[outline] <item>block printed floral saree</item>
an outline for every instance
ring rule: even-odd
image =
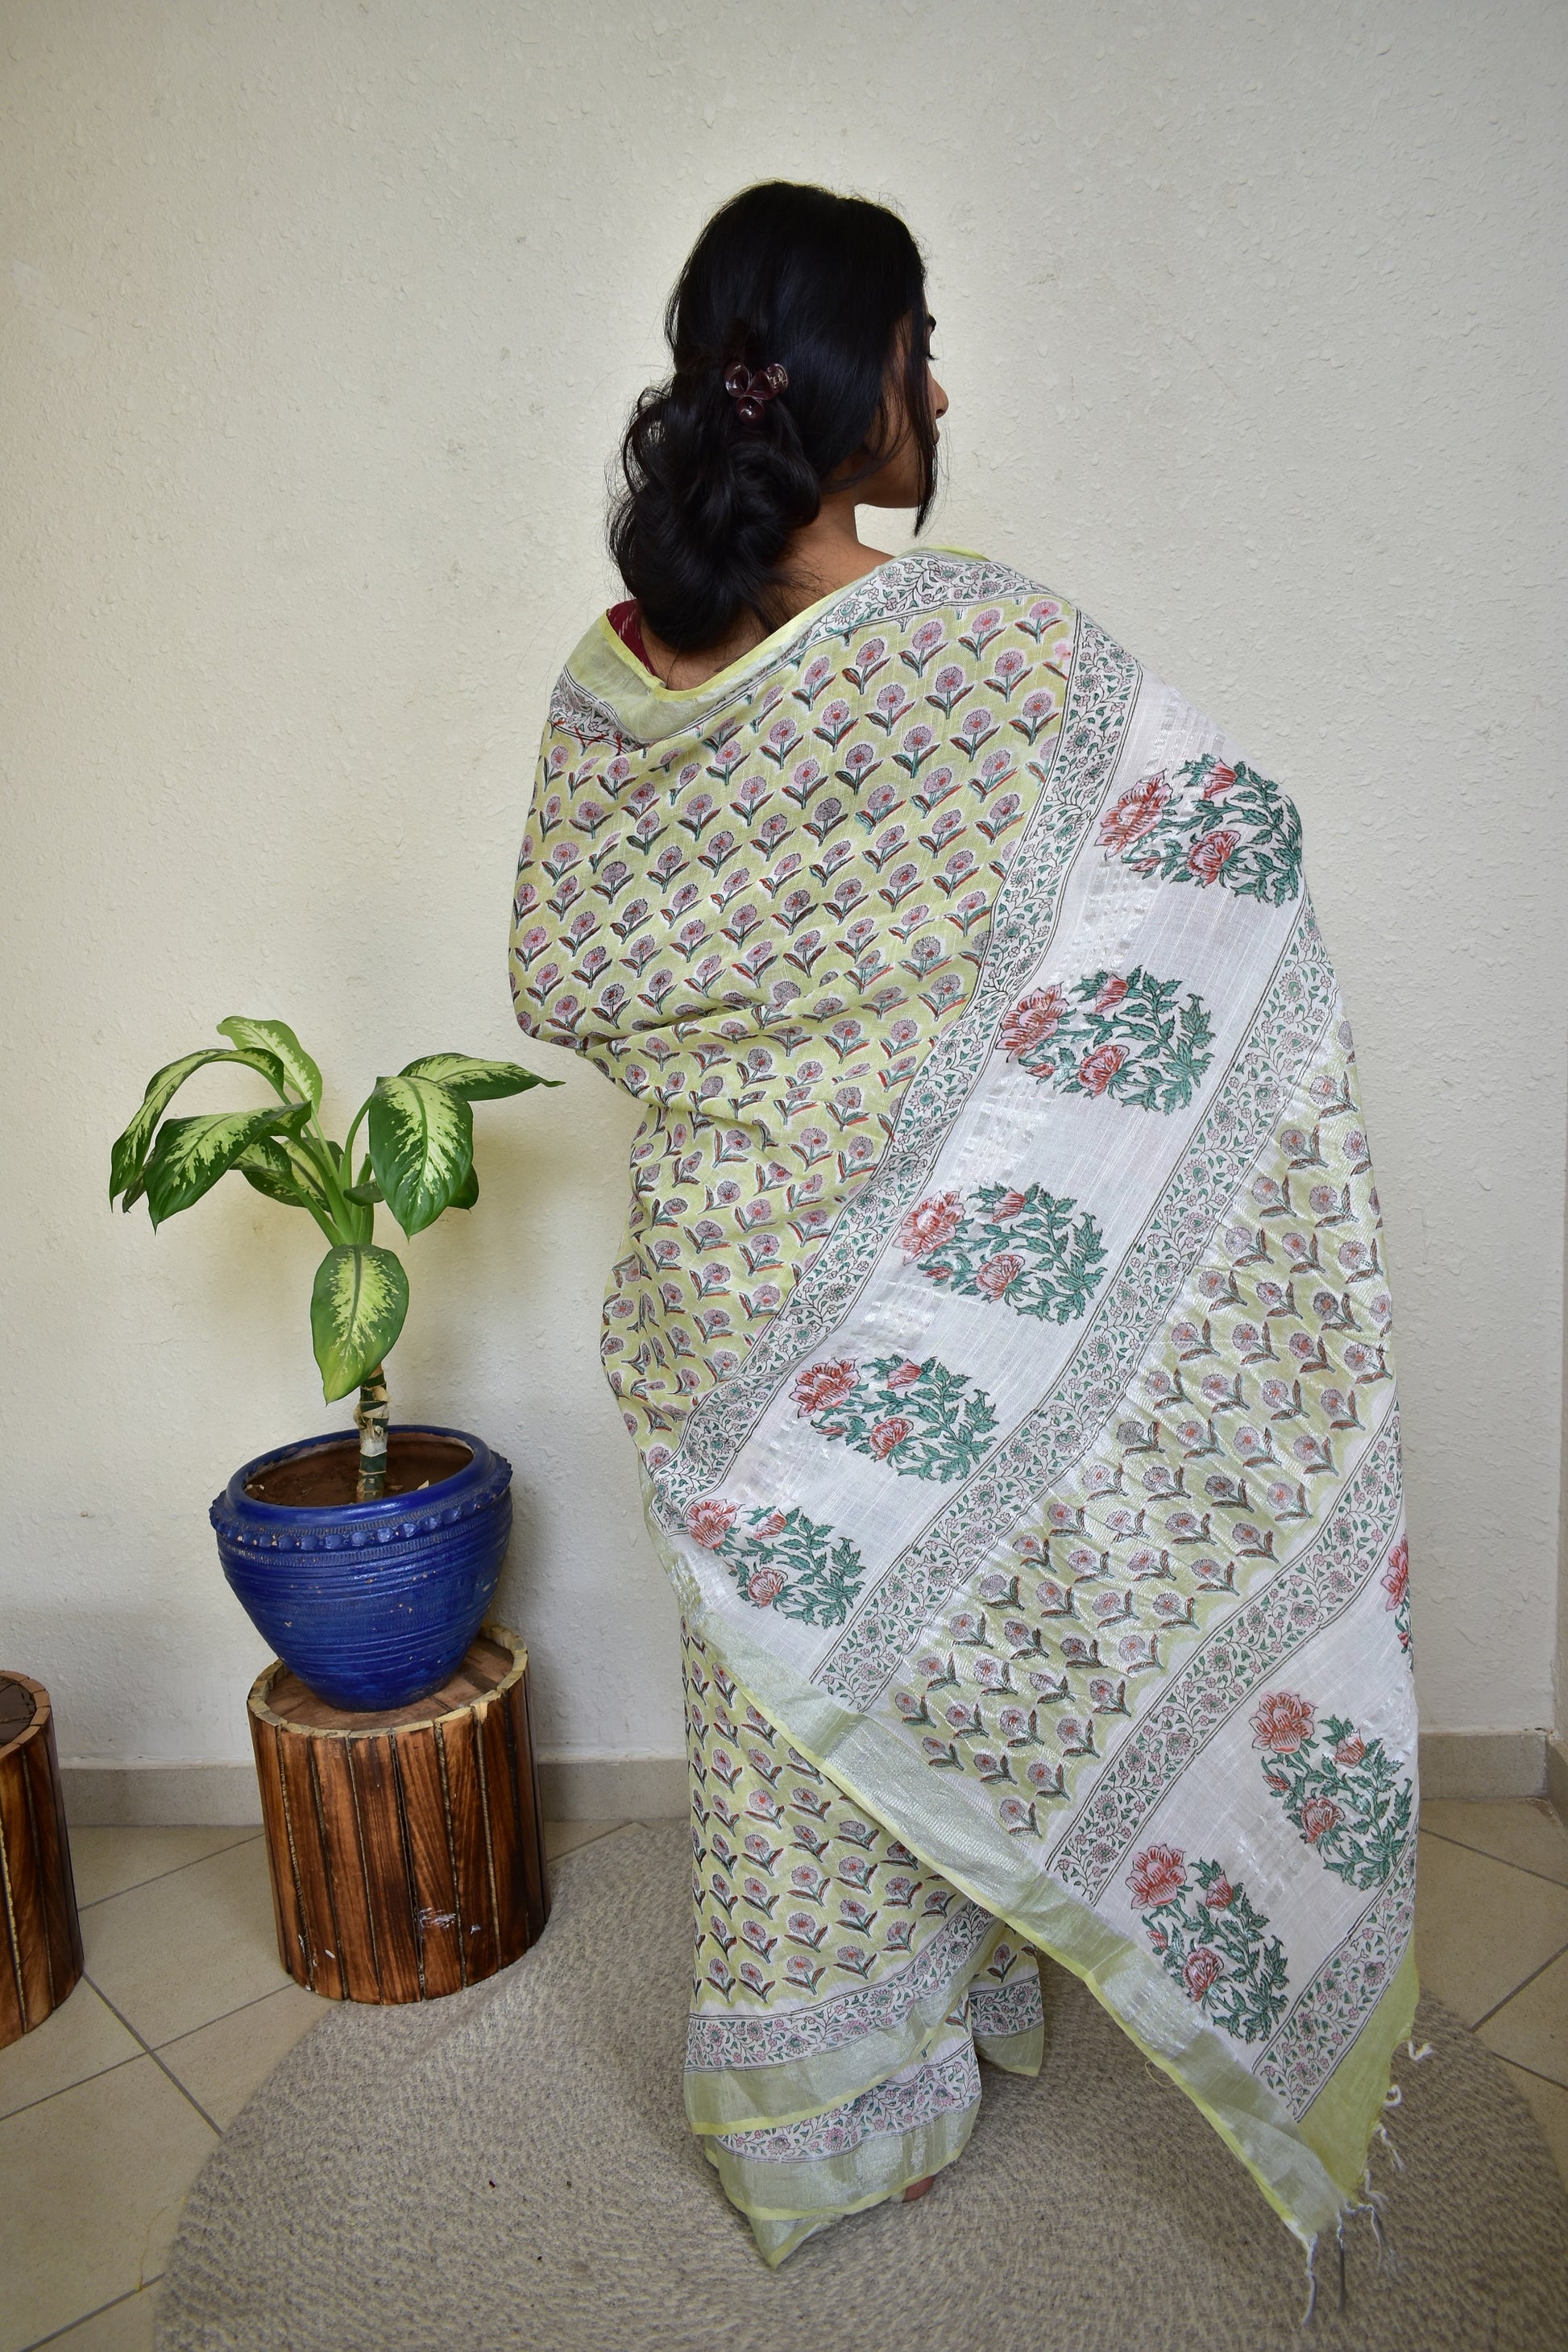
[[[1072,1970],[1205,2116],[1308,2246],[1352,2205],[1414,2003],[1415,1718],[1389,1302],[1350,1030],[1303,886],[1297,814],[1231,740],[1065,602],[1000,563],[923,551],[880,565],[696,690],[664,690],[601,619],[574,653],[554,691],[519,876],[511,956],[524,1029],[581,1053],[642,1103],[626,1237],[605,1309],[604,1360],[641,1460],[648,1524],[681,1600],[692,1813],[695,1974],[686,2072],[689,2118],[770,2263],[830,2221],[897,2194],[962,2151],[981,2098],[976,2058],[1030,2072],[1041,2060],[1040,1954]]]

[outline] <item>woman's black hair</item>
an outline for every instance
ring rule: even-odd
[[[916,529],[924,523],[936,487],[936,425],[930,394],[923,261],[908,226],[889,209],[811,185],[773,181],[741,192],[710,218],[692,251],[668,303],[664,328],[675,363],[671,378],[640,395],[621,444],[624,486],[613,499],[609,546],[624,581],[655,635],[680,651],[701,651],[721,641],[744,610],[771,628],[780,623],[778,560],[791,533],[816,517],[824,482],[865,448],[868,457],[842,484],[868,479],[892,453],[892,432],[900,422],[920,457],[921,488]],[[738,362],[753,371],[778,364],[787,372],[787,388],[765,403],[760,421],[745,422],[723,379]],[[900,321],[907,320],[900,383],[894,379]]]

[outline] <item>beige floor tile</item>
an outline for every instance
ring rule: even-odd
[[[216,2136],[150,2056],[69,2089],[0,2123],[0,2352],[17,2352],[160,2274],[184,2197]]]
[[[221,2130],[226,2128],[289,2050],[338,2005],[289,1982],[278,1991],[193,2032],[161,2045],[159,2056]]]
[[[1505,2070],[1513,2084],[1530,2105],[1566,2187],[1568,2184],[1568,2089],[1542,2078],[1519,2066],[1509,2064]]]
[[[599,1838],[622,1825],[617,1822],[562,1822],[544,1824],[547,1859],[552,1859]]]
[[[1568,1955],[1563,1956],[1520,1990],[1479,2028],[1479,2038],[1507,2059],[1568,2086]]]
[[[153,2352],[156,2286],[152,2286],[126,2297],[48,2340],[48,2352]]]
[[[1568,1891],[1488,1856],[1426,1834],[1420,1839],[1420,1873],[1416,1913],[1416,1955],[1423,1986],[1468,2024],[1486,2014],[1568,1943]]]
[[[141,2046],[89,1984],[83,1980],[58,2009],[18,2042],[0,2049],[0,2118],[142,2053]]]
[[[278,1958],[265,1845],[258,1839],[221,1852],[101,1902],[82,1914],[88,1975],[139,2033],[153,2045],[176,2037],[277,1990],[289,1981]]]
[[[1545,1800],[1505,1800],[1488,1801],[1437,1801],[1421,1805],[1421,1827],[1446,1838],[1568,1885],[1568,1829]]]
[[[228,1847],[255,1840],[259,1832],[247,1827],[168,1827],[72,1828],[69,1838],[79,1907],[83,1907]]]

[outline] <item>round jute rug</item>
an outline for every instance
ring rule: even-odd
[[[1419,2022],[1436,2054],[1398,2067],[1405,2100],[1394,2119],[1403,2173],[1380,2150],[1373,2180],[1386,2195],[1387,2265],[1363,2219],[1347,2231],[1346,2307],[1336,2310],[1337,2262],[1323,2262],[1317,2316],[1305,2337],[1302,2253],[1210,2128],[1064,1970],[1047,1969],[1047,2058],[1036,2082],[985,2071],[985,2098],[967,2151],[921,2202],[885,2206],[836,2226],[770,2273],[685,2126],[679,2075],[689,1977],[689,1848],[681,1829],[623,1830],[557,1864],[555,1911],[541,1945],[499,1979],[426,2008],[335,2011],[275,2072],[216,2149],[191,2193],[159,2301],[160,2352],[1542,2352],[1568,2344],[1568,2208],[1532,2118],[1491,2054],[1432,2002]]]

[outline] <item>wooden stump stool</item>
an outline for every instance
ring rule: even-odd
[[[321,1700],[279,1661],[258,1676],[247,1701],[267,1834],[279,1951],[285,1967],[300,1984],[328,1997],[386,2004],[436,1998],[482,1979],[518,1958],[540,1935],[550,1907],[527,1706],[527,1654],[517,1636],[493,1624],[484,1628],[454,1675],[428,1698],[383,1714],[345,1713]]]
[[[71,1992],[82,1974],[83,1958],[49,1698],[42,1685],[19,1674],[0,1673],[0,2045],[10,2043],[42,2022]]]

